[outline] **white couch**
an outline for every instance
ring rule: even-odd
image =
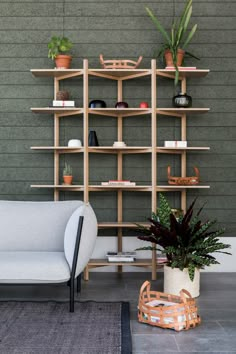
[[[90,258],[94,247],[97,235],[97,221],[93,210],[90,205],[80,201],[46,202],[32,202],[0,201],[0,283],[8,284],[12,283],[19,284],[61,283],[70,281],[70,309],[73,313],[74,307],[74,279],[80,275]]]

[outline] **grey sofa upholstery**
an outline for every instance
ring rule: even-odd
[[[30,202],[0,201],[0,283],[8,284],[12,283],[16,284],[25,283],[23,284],[55,283],[70,282],[71,293],[70,300],[71,300],[70,307],[73,312],[74,292],[74,279],[79,277],[90,258],[94,247],[97,235],[97,221],[93,210],[90,205],[80,201],[46,202]]]

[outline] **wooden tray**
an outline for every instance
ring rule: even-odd
[[[200,177],[199,171],[197,167],[194,167],[194,169],[196,176],[186,177],[175,177],[171,176],[171,168],[169,165],[167,168],[168,182],[168,184],[173,185],[195,185],[199,184],[199,175]]]
[[[143,57],[141,55],[137,61],[129,60],[118,60],[120,59],[112,60],[104,60],[103,56],[104,55],[100,54],[100,62],[103,68],[106,69],[136,69],[139,65],[141,62]]]

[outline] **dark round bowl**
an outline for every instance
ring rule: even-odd
[[[188,95],[185,93],[179,93],[179,94],[173,97],[172,101],[173,107],[181,108],[185,108],[192,107],[192,97]]]
[[[115,106],[115,108],[128,108],[128,103],[126,102],[117,102]]]
[[[92,100],[91,102],[90,100],[89,107],[90,108],[106,108],[106,104],[105,101],[101,100]]]

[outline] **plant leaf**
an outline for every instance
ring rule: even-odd
[[[161,24],[150,9],[147,7],[145,7],[146,10],[148,14],[157,28],[158,30],[163,36],[169,45],[171,45],[171,40],[168,34],[165,30]]]

